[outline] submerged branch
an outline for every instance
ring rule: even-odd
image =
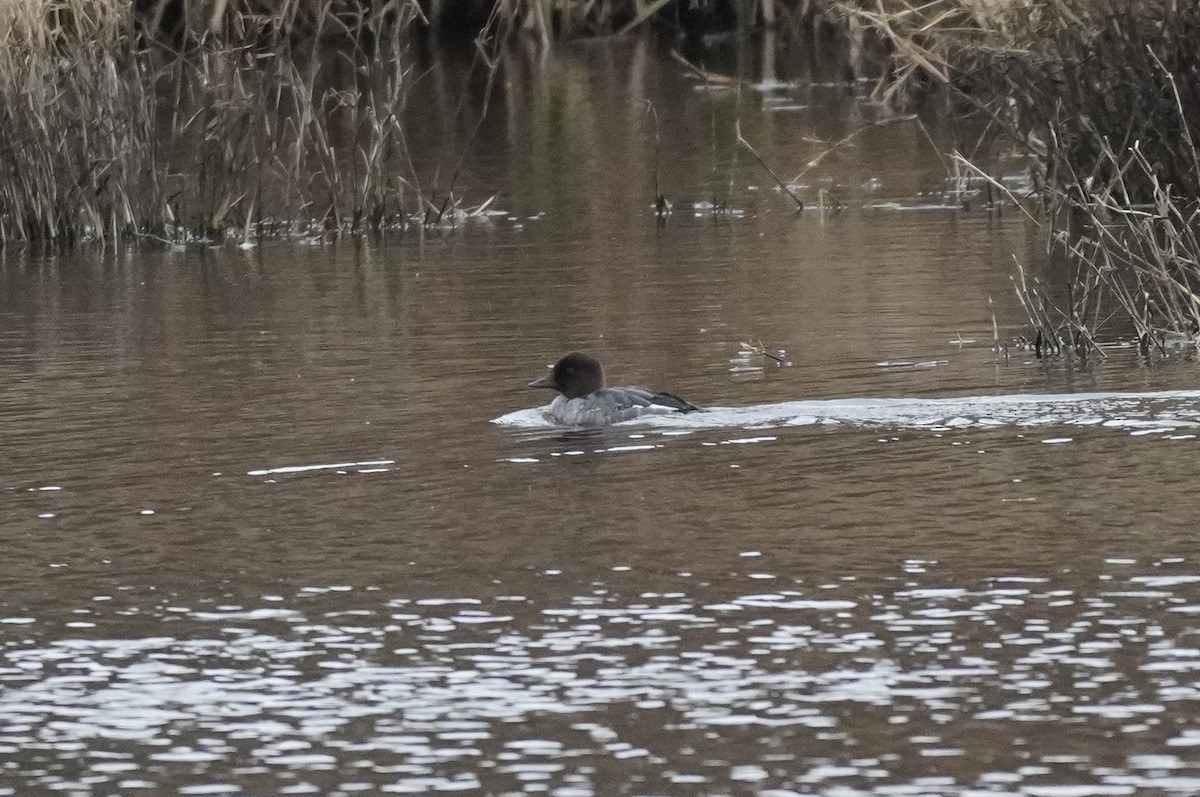
[[[755,158],[764,169],[770,174],[777,184],[796,204],[798,213],[803,211],[805,207],[804,203],[771,168],[747,140],[742,135],[740,128],[740,120],[735,122],[736,137],[739,144],[746,148]]]
[[[811,170],[820,164],[826,157],[852,142],[857,137],[867,131],[873,129],[916,120],[917,115],[906,115],[892,117],[874,122],[859,128],[844,137],[809,160],[803,169],[790,182],[795,183],[801,179]]]
[[[788,365],[787,361],[782,357],[767,350],[761,341],[755,343],[739,342],[739,345],[748,352],[771,359],[782,365]]]
[[[953,162],[964,167],[982,179],[994,188],[1002,193],[1009,199],[1010,203],[1017,207],[1029,220],[1039,227],[1044,227],[1043,223],[1026,209],[1023,202],[1009,189],[981,168],[967,159],[959,151],[954,151],[951,155]]]

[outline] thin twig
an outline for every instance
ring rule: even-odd
[[[798,213],[803,211],[805,206],[804,203],[770,167],[754,148],[742,135],[740,128],[740,119],[735,122],[736,136],[738,143],[745,147],[756,159],[759,163],[775,180],[780,189],[786,193],[796,204]]]
[[[965,158],[962,154],[955,150],[951,155],[953,162],[962,165],[991,185],[1006,196],[1012,204],[1016,206],[1027,218],[1040,228],[1044,228],[1045,225],[1029,212],[1021,201],[1005,186],[982,169]]]
[[[860,134],[875,128],[888,126],[917,119],[917,115],[904,115],[875,121],[852,132],[841,139],[809,160],[804,169],[792,179],[790,183],[796,183],[807,173],[818,165],[826,157],[849,143]]]
[[[782,365],[786,365],[786,359],[771,353],[760,341],[754,344],[743,342],[739,342],[740,346],[754,354],[757,354],[766,357],[775,361]]]

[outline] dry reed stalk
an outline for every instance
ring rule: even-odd
[[[1200,40],[1200,4],[1157,0],[1132,5],[1116,0],[1061,0],[1049,4],[974,0],[840,2],[842,12],[872,29],[891,46],[892,65],[882,95],[900,104],[934,86],[948,86],[971,104],[988,112],[993,125],[1040,162],[1040,179],[1054,225],[1053,240],[1066,258],[1065,301],[1051,302],[1041,284],[1022,273],[1013,281],[1040,342],[1056,347],[1065,334],[1071,343],[1100,351],[1094,340],[1101,327],[1119,319],[1136,334],[1145,353],[1154,345],[1162,352],[1164,337],[1200,331],[1200,79],[1195,43]],[[956,154],[956,160],[1003,192],[1003,186]]]
[[[796,205],[796,210],[798,214],[804,210],[805,204],[791,189],[786,182],[775,173],[762,157],[742,135],[740,127],[740,120],[736,120],[735,126],[736,141],[754,156],[757,161],[771,176],[775,180],[778,187],[791,198]]]

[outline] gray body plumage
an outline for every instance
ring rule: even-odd
[[[603,388],[580,398],[568,398],[563,395],[556,396],[545,411],[551,422],[573,426],[600,426],[650,415],[670,414],[695,409],[671,396],[633,387]]]

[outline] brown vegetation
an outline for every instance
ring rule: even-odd
[[[127,3],[61,0],[49,6],[32,2],[9,3],[0,8],[0,147],[0,239],[56,242],[148,236],[175,240],[296,231],[315,219],[325,231],[387,226],[424,211],[424,202],[405,178],[404,139],[398,116],[405,99],[407,74],[388,53],[397,49],[397,41],[383,42],[371,52],[355,46],[319,49],[232,47],[217,43],[196,47],[181,58],[159,48],[138,48],[138,23]]]
[[[1200,327],[1200,238],[1200,153],[1200,4],[1158,0],[1133,4],[1118,0],[933,0],[927,3],[841,3],[841,13],[874,31],[891,49],[891,68],[878,89],[880,97],[899,106],[929,96],[933,88],[948,88],[969,106],[984,110],[1003,140],[1024,149],[1039,165],[1039,182],[1059,231],[1056,237],[1069,261],[1066,305],[1030,314],[1047,337],[1054,325],[1067,327],[1072,345],[1090,338],[1115,304],[1144,343]],[[1045,294],[1022,280],[1030,306],[1046,306]]]

